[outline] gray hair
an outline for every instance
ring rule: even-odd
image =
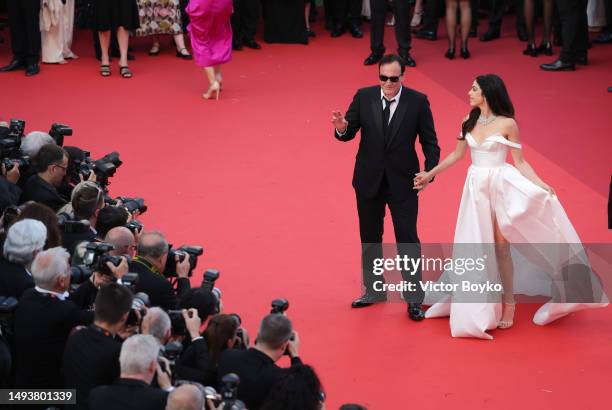
[[[160,258],[164,253],[168,251],[168,243],[162,233],[157,231],[153,231],[151,232],[147,232],[142,235],[139,240],[138,247],[137,251],[139,256],[146,257],[150,257],[154,259]]]
[[[122,345],[119,359],[121,372],[122,374],[131,375],[146,374],[151,363],[156,361],[160,350],[160,345],[156,339],[150,335],[134,335],[125,340]]]
[[[65,277],[70,275],[69,254],[63,247],[54,247],[37,254],[32,264],[31,271],[36,285],[49,290],[53,288],[56,282],[59,277]]]
[[[23,153],[31,158],[35,156],[43,145],[51,143],[55,144],[55,141],[48,133],[40,131],[32,131],[25,136],[21,141],[20,149]]]
[[[33,261],[35,254],[41,251],[44,247],[47,235],[47,227],[40,221],[32,219],[24,219],[15,223],[9,228],[3,248],[4,257],[11,262],[23,265],[28,265]]]
[[[147,322],[148,328],[148,334],[153,335],[158,341],[163,341],[168,332],[171,328],[171,321],[168,315],[165,311],[158,307],[153,307],[148,309],[146,314],[143,320],[143,325]]]
[[[185,384],[176,388],[169,394],[165,410],[200,410],[204,408],[204,396],[202,391],[194,385],[190,384]]]
[[[279,314],[268,314],[262,321],[259,328],[258,341],[273,349],[277,349],[290,339],[293,332],[291,321],[286,316]]]

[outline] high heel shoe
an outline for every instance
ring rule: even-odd
[[[149,56],[155,56],[159,55],[160,51],[160,47],[159,43],[154,43],[154,44],[151,48],[148,53]]]
[[[214,93],[215,94],[215,99],[219,101],[220,91],[220,86],[219,82],[215,80],[209,87],[206,93],[205,93],[201,96],[205,99],[211,99]]]
[[[461,47],[460,54],[463,59],[466,59],[470,58],[471,55],[466,45]]]
[[[527,47],[523,52],[524,55],[528,55],[533,57],[537,57],[538,53],[538,49],[536,48],[535,43],[532,43],[527,45]]]
[[[222,90],[223,90],[223,79],[221,75],[219,74],[220,75],[216,75],[216,80],[219,84],[219,89]]]
[[[445,54],[445,56],[446,58],[451,60],[454,59],[455,53],[455,49],[453,48],[449,48]]]
[[[509,311],[511,315],[510,319],[502,320],[499,321],[497,327],[500,329],[507,329],[513,326],[513,321],[516,305],[516,303],[503,303],[504,310],[502,314],[503,318]]]
[[[552,45],[550,41],[546,42],[542,42],[540,46],[538,48],[538,52],[549,56],[553,55],[553,49]]]
[[[412,18],[410,25],[413,28],[420,26],[422,22],[422,18],[424,13],[421,9],[421,11],[415,11]]]
[[[192,60],[193,58],[193,57],[188,51],[186,48],[182,48],[179,50],[177,50],[176,55],[177,58],[180,58],[186,60]],[[184,50],[184,54],[183,52]]]

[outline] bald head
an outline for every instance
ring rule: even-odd
[[[135,248],[135,240],[134,236],[130,230],[126,227],[120,226],[112,229],[108,232],[105,238],[105,242],[113,244],[115,248],[112,252],[113,255],[125,255],[134,256]]]
[[[181,385],[170,393],[167,401],[166,410],[200,410],[204,408],[204,398],[202,393],[195,385]]]

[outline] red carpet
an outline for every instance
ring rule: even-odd
[[[253,337],[271,298],[282,296],[291,300],[290,315],[302,339],[302,357],[318,370],[328,394],[328,410],[348,401],[363,403],[371,409],[444,408],[492,408],[585,409],[608,408],[612,333],[610,309],[579,313],[542,328],[531,323],[534,305],[520,305],[513,330],[493,332],[495,341],[452,339],[446,319],[411,323],[402,305],[390,304],[352,312],[348,304],[360,292],[359,242],[354,195],[350,182],[357,143],[343,144],[332,139],[331,109],[346,109],[356,88],[376,83],[376,69],[362,66],[370,43],[345,36],[333,40],[317,26],[319,36],[309,45],[265,45],[261,51],[239,51],[224,69],[226,87],[219,102],[201,100],[207,84],[203,73],[191,63],[176,59],[167,42],[159,58],[146,57],[147,42],[133,42],[137,60],[130,64],[135,76],[130,81],[120,78],[115,60],[112,78],[102,79],[92,55],[89,32],[79,32],[75,50],[82,58],[63,66],[43,66],[41,75],[27,80],[21,72],[0,75],[0,116],[26,119],[28,130],[47,129],[54,120],[73,125],[76,136],[67,138],[67,145],[82,145],[96,157],[117,149],[125,163],[112,182],[111,193],[146,197],[150,211],[142,218],[148,229],[161,229],[173,244],[204,244],[206,253],[198,266],[219,268],[226,309],[240,313]],[[444,156],[453,148],[461,119],[468,111],[466,94],[476,74],[494,72],[504,77],[515,104],[527,158],[542,178],[556,189],[583,242],[610,242],[606,211],[612,147],[610,112],[612,96],[605,91],[612,84],[610,47],[596,45],[590,52],[591,64],[571,73],[543,73],[537,66],[555,57],[530,58],[520,54],[523,47],[508,30],[501,40],[488,44],[471,41],[472,60],[445,60],[446,39],[435,42],[415,40],[413,54],[419,66],[406,72],[405,84],[428,94]],[[422,196],[419,228],[422,242],[451,242],[464,175],[469,160],[440,177]],[[0,61],[10,59],[6,42],[0,49]]]

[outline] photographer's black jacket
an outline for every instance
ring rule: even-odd
[[[64,248],[68,251],[70,255],[73,255],[76,248],[81,242],[93,242],[96,238],[96,234],[93,230],[89,229],[85,232],[73,233],[67,233],[63,232],[61,233],[62,239],[62,244]]]
[[[0,258],[0,296],[12,297],[19,299],[25,290],[34,287],[34,282],[32,277],[26,270],[24,266],[16,263],[10,262],[4,258]]]
[[[275,364],[271,358],[264,353],[254,348],[246,350],[228,349],[223,352],[220,357],[218,369],[218,382],[220,387],[222,377],[230,373],[236,373],[240,378],[240,384],[238,388],[238,399],[242,400],[249,410],[258,410],[263,404],[268,394],[272,388],[284,376],[284,370]],[[302,364],[300,357],[296,357],[291,359],[292,366]]]
[[[16,205],[19,203],[20,197],[22,193],[21,189],[16,185],[10,182],[6,179],[0,176],[0,214],[4,212],[5,208],[11,205]]]
[[[165,310],[176,309],[178,300],[177,295],[181,295],[190,289],[190,283],[188,278],[178,278],[177,285],[177,291],[176,294],[170,283],[163,275],[156,273],[152,270],[152,266],[147,260],[136,258],[129,264],[129,272],[138,273],[139,277],[136,286],[135,292],[144,292],[149,296],[152,306],[158,306]]]
[[[194,341],[185,349],[176,364],[175,371],[178,379],[193,381],[200,383],[205,386],[209,386],[217,388],[217,369],[213,364],[205,340],[202,338]]]
[[[65,344],[71,330],[76,326],[90,324],[93,320],[93,311],[82,310],[81,307],[85,300],[91,300],[93,295],[97,290],[91,281],[86,281],[71,295],[69,300],[62,301],[57,297],[39,292],[35,289],[29,289],[24,292],[15,311],[15,340],[16,388],[22,388],[39,389],[62,388],[63,382],[63,377],[61,372],[63,355]]]
[[[28,179],[25,185],[21,196],[20,203],[31,201],[39,202],[48,206],[56,212],[63,206],[67,204],[66,200],[60,196],[55,187],[44,181],[37,173]]]
[[[130,379],[118,379],[115,384],[97,387],[90,392],[89,399],[89,409],[94,410],[165,410],[168,393],[162,389],[153,387],[140,380]]]
[[[122,343],[104,330],[95,326],[91,326],[78,330],[69,337],[66,345],[63,358],[64,378],[64,389],[76,389],[76,395],[77,403],[74,409],[88,409],[88,399],[90,391],[97,386],[112,384],[120,375],[119,359]]]

